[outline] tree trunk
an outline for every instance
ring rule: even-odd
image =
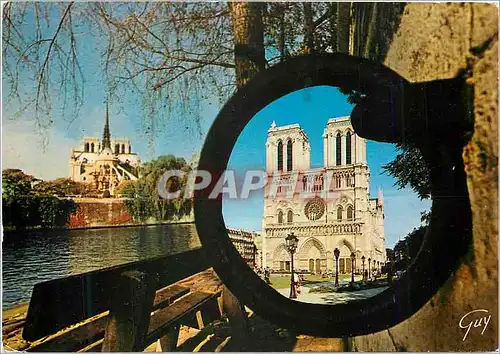
[[[351,28],[352,34],[351,38],[352,44],[351,42],[352,50],[352,55],[358,55],[358,50],[357,46],[359,42],[358,37],[359,37],[360,29],[360,6],[358,6],[362,4],[357,3],[353,3],[352,5],[351,24]]]
[[[366,58],[370,58],[371,50],[372,45],[375,34],[376,28],[375,29],[377,19],[378,9],[378,5],[375,1],[372,5],[372,11],[370,15],[369,23],[367,31],[366,41],[363,56]]]
[[[368,4],[364,3],[361,4],[359,3],[354,4],[355,8],[355,33],[354,54],[361,57],[364,43],[362,39],[364,38],[365,28],[364,24],[365,22],[365,12],[366,14]]]
[[[343,53],[348,53],[349,49],[350,19],[350,3],[346,2],[339,2],[337,5],[337,51]]]
[[[305,53],[310,54],[314,52],[314,28],[312,10],[312,6],[311,2],[303,2],[304,14],[304,35]]]
[[[331,10],[330,23],[331,43],[331,47],[333,52],[337,52],[337,7],[338,3],[331,2],[330,6]]]
[[[236,81],[238,89],[242,87],[253,77],[260,71],[265,69],[264,37],[263,33],[262,12],[263,3],[257,2],[233,2],[228,4],[232,18],[234,41]]]

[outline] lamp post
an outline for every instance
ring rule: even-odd
[[[335,260],[336,264],[336,270],[335,283],[335,287],[337,287],[339,286],[338,277],[338,261],[340,253],[339,249],[337,248],[335,248],[334,251]]]
[[[368,258],[368,278],[371,279],[370,268],[371,258]]]
[[[355,255],[353,251],[350,256],[351,260],[351,273],[352,275],[351,280],[351,284],[354,284],[354,270],[355,264],[354,266],[355,259]]]
[[[289,298],[293,299],[297,298],[297,295],[294,282],[294,272],[293,259],[293,255],[296,250],[298,243],[298,238],[294,235],[293,231],[292,233],[288,234],[286,238],[285,237],[286,246],[291,256],[291,277],[290,290],[290,294]]]
[[[362,259],[362,279],[365,280],[366,280],[365,277],[365,256],[363,255],[361,259]]]

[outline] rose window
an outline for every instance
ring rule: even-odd
[[[306,204],[305,209],[305,214],[308,219],[312,221],[317,220],[323,216],[325,209],[325,205],[324,201],[320,198],[316,198],[312,200],[311,200]]]

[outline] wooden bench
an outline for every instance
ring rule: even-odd
[[[228,318],[234,310],[234,299],[227,290],[223,290],[223,285],[210,267],[200,249],[175,255],[105,269],[37,284],[34,289],[23,331],[23,338],[29,341],[28,351],[142,351],[151,344],[159,341],[162,351],[175,351],[180,325],[201,329],[213,321],[221,319],[223,311],[229,313]],[[224,303],[223,298],[227,297],[231,300]],[[229,306],[229,311],[223,310]]]

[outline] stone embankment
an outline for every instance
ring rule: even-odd
[[[478,3],[415,3],[406,4],[391,42],[383,55],[385,64],[411,82],[421,82],[452,78],[465,72],[469,75],[467,82],[473,89],[472,102],[466,102],[474,112],[474,133],[463,153],[473,220],[473,241],[468,255],[453,275],[431,300],[409,319],[387,330],[350,339],[355,350],[362,351],[498,351],[498,141],[498,4]],[[464,341],[465,329],[460,327],[459,322],[464,315],[476,309],[485,309],[493,316],[484,331],[472,330]],[[368,57],[378,59],[376,53],[370,53]],[[383,31],[375,25],[375,31]]]

